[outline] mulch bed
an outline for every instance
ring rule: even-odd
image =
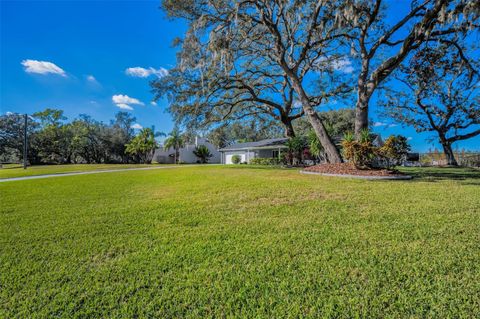
[[[402,172],[388,170],[384,169],[360,169],[356,168],[353,164],[349,163],[342,163],[338,164],[321,164],[305,168],[304,171],[317,173],[328,174],[350,175],[363,176],[403,176]]]

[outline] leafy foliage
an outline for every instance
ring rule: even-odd
[[[351,162],[358,168],[364,169],[371,167],[372,162],[376,155],[375,151],[376,151],[375,147],[373,144],[373,138],[368,130],[365,129],[361,131],[360,137],[357,141],[352,133],[347,134],[344,138],[342,142],[342,149],[343,155],[346,160]]]
[[[308,146],[310,154],[315,158],[318,159],[321,157],[323,151],[323,147],[319,141],[317,136],[313,130],[311,130],[308,135]]]
[[[157,146],[155,139],[154,132],[149,128],[145,128],[140,131],[138,135],[134,137],[130,143],[126,144],[126,151],[127,153],[135,156],[138,162],[143,163],[147,163],[151,162],[154,152]]]
[[[165,150],[169,150],[169,149],[173,148],[175,152],[174,153],[175,156],[174,161],[175,163],[179,163],[180,160],[179,155],[179,149],[183,147],[185,145],[185,141],[183,136],[181,132],[178,127],[175,127],[169,134],[167,138],[165,140],[163,146]]]
[[[295,166],[300,164],[303,162],[304,154],[304,150],[308,148],[307,139],[302,136],[297,136],[289,139],[286,143],[287,149],[284,153],[284,158],[286,162],[290,165],[294,165]]]
[[[273,166],[282,164],[282,162],[280,159],[276,158],[254,158],[250,160],[249,164],[256,165],[268,165]]]
[[[241,156],[236,154],[232,156],[231,159],[231,160],[233,164],[240,164],[241,160]]]
[[[348,132],[353,132],[355,125],[355,110],[350,108],[345,108],[343,109],[333,110],[321,112],[318,112],[318,114],[325,126],[327,131],[333,138],[337,138],[342,137]],[[294,122],[294,129],[297,135],[309,135],[312,129],[311,124],[304,118],[300,118]]]
[[[209,159],[213,156],[207,146],[203,145],[198,145],[200,146],[196,146],[195,150],[193,150],[194,155],[198,157],[200,162],[204,164],[208,162]]]
[[[408,145],[407,138],[403,136],[399,135],[392,135],[387,138],[382,146],[378,148],[377,154],[385,161],[387,168],[391,168],[396,165],[399,165],[405,158],[407,154],[410,150],[410,146]]]
[[[22,157],[24,144],[24,115],[14,113],[10,113],[0,116],[0,162],[19,162]],[[27,128],[27,136],[31,137],[37,128],[39,124],[33,121],[29,118],[27,118],[28,123]],[[32,144],[32,139],[28,138],[28,146],[30,157],[33,155]]]
[[[51,164],[74,163],[127,163],[133,159],[125,152],[125,145],[129,143],[133,137],[133,130],[131,126],[136,119],[126,112],[117,113],[114,120],[108,125],[94,120],[89,116],[83,114],[69,123],[61,110],[51,109],[45,109],[44,111],[35,113],[28,120],[28,161],[33,164],[47,163]],[[23,157],[23,133],[24,121],[23,116],[16,114],[5,114],[0,117],[0,150],[2,154],[2,161],[18,162]]]
[[[374,162],[378,165],[384,163],[387,168],[390,168],[394,165],[400,164],[410,149],[406,138],[400,135],[388,137],[382,146],[376,146],[373,142],[373,135],[366,129],[361,131],[359,139],[355,139],[355,135],[352,133],[347,133],[342,140],[342,152],[345,160],[352,162],[357,168],[362,169],[371,168]]]

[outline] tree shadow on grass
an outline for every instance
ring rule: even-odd
[[[462,167],[464,168],[438,167],[421,167],[419,168],[400,168],[399,170],[408,175],[412,176],[414,181],[426,181],[433,182],[449,180],[459,181],[463,184],[468,185],[480,185],[480,169]]]

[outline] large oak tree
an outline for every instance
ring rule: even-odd
[[[351,42],[352,54],[358,62],[359,68],[357,83],[357,91],[355,133],[358,136],[362,130],[368,128],[369,120],[369,104],[372,96],[381,85],[402,63],[407,58],[423,44],[436,41],[452,44],[449,48],[461,52],[461,48],[457,43],[458,39],[466,36],[471,29],[478,33],[478,19],[480,8],[480,2],[468,0],[425,0],[399,1],[394,5],[401,7],[399,11],[407,11],[402,15],[392,13],[383,0],[345,0],[342,11],[338,12],[349,31],[348,37]]]
[[[337,58],[343,34],[342,23],[334,16],[338,9],[339,1],[232,1],[178,0],[174,1],[164,0],[163,6],[170,16],[184,18],[188,21],[189,28],[183,40],[177,69],[196,70],[196,83],[202,83],[206,90],[198,88],[197,92],[206,95],[215,93],[218,87],[225,91],[217,97],[218,104],[225,100],[227,106],[236,105],[250,106],[256,113],[260,104],[275,109],[273,114],[280,114],[282,110],[292,110],[291,105],[296,102],[301,108],[300,113],[294,113],[293,117],[305,114],[311,124],[326,152],[328,161],[333,162],[340,162],[341,158],[337,149],[328,134],[315,108],[322,104],[328,97],[347,90],[341,85],[333,89],[330,82],[320,81],[322,75],[331,70],[325,62]],[[274,98],[259,100],[257,92],[265,92],[276,93]],[[204,85],[218,80],[222,81],[225,85]],[[287,102],[281,100],[277,96],[288,96]],[[206,108],[212,107],[212,103],[205,103]],[[313,90],[312,82],[317,84]]]
[[[408,66],[402,67],[402,74],[400,79],[403,85],[393,92],[389,92],[385,105],[385,112],[400,123],[413,126],[417,132],[431,132],[435,134],[443,148],[448,165],[457,165],[452,148],[453,143],[480,135],[480,77],[476,70],[476,65],[467,64],[458,51],[452,50],[446,45],[430,47],[426,46],[409,60]]]

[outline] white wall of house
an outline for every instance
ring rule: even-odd
[[[248,162],[250,158],[254,158],[254,154],[248,154],[246,150],[240,150],[238,151],[231,151],[223,152],[224,159],[223,162],[225,164],[233,164],[232,159],[233,156],[235,155],[239,155],[241,158],[241,163]]]
[[[179,150],[179,161],[186,163],[197,163],[198,159],[193,152],[196,146],[205,145],[213,156],[209,159],[208,163],[221,163],[221,154],[214,145],[202,138],[197,137],[194,144],[187,145]],[[173,148],[166,151],[162,148],[158,148],[154,153],[153,160],[159,163],[174,163],[174,157],[172,156],[175,152]]]
[[[155,150],[152,160],[153,161],[163,164],[173,164],[174,162],[174,158],[173,156],[169,156],[175,152],[171,149],[167,150],[164,150],[163,148],[159,148]]]

